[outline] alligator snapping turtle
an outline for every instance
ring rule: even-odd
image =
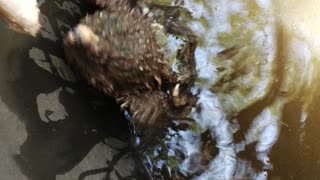
[[[192,33],[179,19],[180,13],[188,11],[180,7],[149,4],[142,1],[137,1],[134,6],[128,1],[122,0],[114,1],[98,0],[94,2],[104,9],[87,16],[80,21],[80,24],[67,34],[64,43],[67,62],[75,67],[87,81],[90,84],[107,95],[115,97],[120,104],[122,109],[126,109],[130,113],[132,123],[138,132],[145,129],[161,128],[169,124],[171,118],[180,119],[188,114],[192,102],[190,90],[196,78],[196,74],[194,58],[194,52],[197,44],[196,37]],[[178,72],[173,72],[155,38],[155,31],[153,27],[158,27],[167,33],[184,37],[185,41],[184,45],[178,50],[176,59],[179,63]]]

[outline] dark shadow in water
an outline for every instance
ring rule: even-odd
[[[104,179],[102,180],[106,180],[110,179],[110,176],[114,168],[117,163],[128,151],[127,149],[122,149],[117,155],[113,156],[112,160],[109,163],[107,160],[106,164],[109,166],[102,168],[96,169],[92,169],[84,172],[79,175],[78,180],[84,180],[88,177],[94,175],[102,173],[106,174]],[[124,178],[123,179],[121,175],[118,171],[114,171],[118,179],[127,180],[129,180],[135,178],[135,175],[131,175]],[[143,178],[138,178],[141,179]]]
[[[283,53],[284,49],[283,38],[283,28],[281,24],[279,23],[276,27],[276,35],[277,43],[276,47],[279,47],[276,53],[275,60],[274,60],[276,67],[272,73],[277,77],[277,81],[272,84],[271,90],[266,96],[266,97],[260,100],[249,107],[240,112],[237,116],[238,122],[240,123],[241,129],[238,134],[235,135],[235,139],[236,143],[239,139],[244,139],[244,133],[246,133],[250,126],[253,120],[268,106],[272,104],[275,100],[281,96],[280,87],[282,80],[284,69],[283,64],[285,64],[286,63],[282,61],[285,59]]]
[[[0,95],[11,111],[18,115],[21,120],[25,123],[27,134],[27,139],[21,147],[20,154],[14,156],[14,158],[25,175],[31,179],[51,180],[55,179],[56,175],[68,172],[80,162],[94,146],[97,143],[110,136],[124,139],[127,132],[127,123],[123,120],[118,107],[112,99],[104,98],[104,114],[98,113],[92,109],[86,98],[91,96],[88,92],[86,87],[64,81],[44,70],[35,64],[33,60],[28,58],[25,51],[18,51],[14,50],[15,54],[7,59],[11,64],[19,60],[18,70],[13,67],[7,69],[19,72],[20,77],[10,82],[6,81],[2,81],[2,88]],[[40,119],[36,99],[38,95],[42,93],[47,94],[51,93],[60,87],[63,87],[59,95],[59,101],[65,108],[68,115],[66,119],[55,121],[45,122]],[[74,93],[68,92],[67,87],[74,89]]]
[[[280,124],[280,132],[279,137],[276,143],[272,148],[272,153],[270,153],[270,157],[273,168],[269,176],[270,179],[319,179],[320,170],[320,144],[318,140],[320,135],[320,124],[319,122],[320,112],[316,107],[320,101],[319,94],[314,100],[313,105],[315,106],[314,110],[309,113],[304,125],[301,121],[302,105],[304,103],[299,100],[300,97],[294,97],[295,100],[285,104]],[[244,135],[251,124],[253,119],[259,115],[264,109],[278,98],[286,95],[279,90],[283,75],[283,59],[287,59],[285,52],[287,52],[286,45],[282,43],[287,41],[283,34],[280,23],[277,28],[278,35],[277,36],[277,47],[281,47],[278,51],[276,56],[277,68],[275,71],[276,77],[278,77],[278,82],[273,85],[272,90],[266,98],[258,102],[241,112],[237,117],[241,127],[241,130],[235,136],[236,142],[243,138]],[[254,150],[252,151],[244,152],[244,154],[239,154],[248,159],[253,159]]]
[[[282,121],[289,125],[281,127],[281,132],[279,138],[277,142],[274,146],[271,155],[271,159],[274,164],[274,168],[271,173],[271,177],[279,177],[282,179],[291,179],[294,177],[300,179],[305,179],[305,177],[301,175],[299,171],[306,167],[301,166],[301,162],[306,161],[302,157],[302,150],[300,142],[299,144],[300,128],[301,106],[297,101],[288,104],[284,109]]]
[[[57,174],[62,174],[69,171],[78,164],[97,143],[102,141],[108,137],[114,137],[126,141],[128,129],[127,123],[123,118],[118,107],[113,99],[95,94],[90,90],[81,82],[77,84],[70,83],[52,75],[35,64],[33,60],[28,58],[25,51],[15,51],[7,59],[10,66],[9,70],[19,72],[19,77],[13,81],[2,81],[4,87],[0,93],[1,98],[16,115],[25,123],[28,136],[20,150],[21,154],[15,155],[14,158],[25,175],[31,179],[54,180]],[[45,122],[40,119],[36,99],[39,94],[49,94],[60,87],[63,87],[59,95],[59,101],[65,108],[68,115],[66,119],[55,121]],[[72,88],[74,93],[69,92],[67,88]],[[11,97],[19,97],[17,99]],[[128,152],[128,149],[123,150]]]
[[[319,124],[320,111],[316,108],[320,101],[319,94],[317,98],[316,96],[313,103],[314,109],[310,111],[306,120],[305,123],[301,122],[301,106],[302,102],[298,100],[294,101],[287,105],[284,111],[283,121],[289,126],[283,127],[278,141],[275,145],[272,152],[271,157],[275,167],[272,173],[272,177],[279,177],[282,179],[309,179],[307,180],[319,179],[320,171],[319,172],[320,166],[320,145],[319,141],[320,131],[320,122]]]
[[[276,100],[282,96],[285,96],[285,94],[281,94],[280,87],[281,86],[284,69],[283,64],[286,63],[282,61],[287,58],[284,58],[283,52],[285,47],[283,43],[284,39],[283,34],[283,28],[281,24],[278,24],[276,27],[277,47],[279,47],[276,53],[274,64],[276,65],[273,74],[277,77],[277,81],[272,84],[270,92],[266,96],[266,97],[258,101],[252,105],[245,109],[240,112],[236,117],[238,121],[240,126],[240,130],[234,134],[235,143],[239,143],[241,141],[245,139],[245,135],[251,126],[256,117],[257,117],[262,113],[264,109],[273,104]],[[251,144],[247,145],[246,150],[238,154],[241,159],[244,159],[250,162],[255,170],[262,171],[263,169],[263,163],[256,158],[257,154],[256,149],[257,142],[256,141]],[[282,133],[280,129],[280,135]],[[264,141],[262,138],[260,141]]]

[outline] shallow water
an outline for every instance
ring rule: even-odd
[[[160,168],[167,163],[173,170],[178,169],[183,175],[199,179],[318,179],[320,166],[319,113],[317,106],[320,99],[317,90],[319,86],[319,78],[320,15],[318,11],[320,2],[316,0],[299,1],[295,0],[274,1],[270,0],[185,0],[184,6],[193,12],[193,20],[187,25],[199,36],[199,44],[196,53],[197,68],[199,75],[194,91],[199,94],[198,103],[191,116],[197,124],[192,130],[177,132],[170,128],[164,142],[167,147],[164,159],[161,147],[157,147],[152,151],[153,161]],[[68,69],[63,62],[61,39],[72,23],[67,23],[69,18],[80,19],[78,9],[72,4],[80,4],[80,1],[41,1],[41,10],[46,13],[42,18],[46,22],[39,39],[34,39],[13,33],[1,23],[1,40],[7,44],[0,49],[0,90],[1,102],[0,106],[1,120],[2,147],[0,154],[6,165],[0,168],[0,179],[76,179],[82,177],[116,179],[122,177],[135,178],[131,174],[133,161],[127,155],[126,139],[117,143],[110,136],[119,138],[127,133],[122,131],[127,123],[117,124],[119,116],[117,108],[111,105],[101,118],[99,111],[92,111],[81,98],[83,94],[79,92]],[[200,162],[204,147],[210,152],[209,161],[205,163]],[[175,41],[168,45],[170,49],[182,42]],[[106,119],[116,121],[105,125]],[[57,7],[63,10],[54,11]],[[170,4],[168,0],[161,1]],[[100,122],[91,122],[95,119]]]
[[[199,43],[195,54],[199,79],[193,91],[200,93],[197,106],[191,115],[200,128],[196,131],[192,130],[176,132],[169,129],[169,134],[165,141],[168,151],[168,158],[178,156],[177,152],[182,152],[186,157],[179,161],[177,167],[183,175],[197,179],[230,179],[234,178],[261,179],[277,178],[284,179],[316,179],[320,172],[316,171],[319,167],[320,160],[317,152],[319,145],[316,140],[318,129],[318,112],[316,107],[319,97],[317,90],[319,86],[320,58],[319,54],[320,42],[320,14],[317,10],[320,6],[320,2],[313,0],[303,1],[287,0],[283,1],[261,0],[252,1],[246,0],[184,0],[184,6],[192,12],[194,19],[187,24],[198,36]],[[202,148],[204,141],[200,135],[209,131],[215,144],[211,149],[218,149],[215,155],[207,166],[203,169],[200,161],[195,161],[203,152]],[[159,161],[157,166],[161,167],[164,162]]]

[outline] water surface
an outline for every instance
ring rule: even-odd
[[[193,92],[199,93],[198,105],[191,114],[199,127],[197,131],[193,130],[177,132],[169,130],[170,138],[165,142],[169,148],[168,157],[178,156],[176,152],[181,151],[186,157],[179,162],[178,169],[186,176],[198,179],[230,179],[234,178],[263,179],[273,178],[288,179],[316,179],[320,173],[318,172],[320,160],[317,151],[320,147],[317,141],[319,124],[318,119],[318,112],[316,107],[319,97],[317,90],[319,86],[320,53],[320,14],[317,9],[320,8],[320,2],[311,0],[303,1],[287,0],[283,1],[261,0],[252,1],[246,0],[184,0],[184,6],[192,12],[193,18],[188,24],[198,37],[199,43],[195,53],[198,73],[198,79]],[[211,140],[215,142],[210,149],[217,148],[217,152],[203,170],[201,162],[193,160],[202,155],[205,142],[201,136],[205,132],[210,132]],[[159,166],[164,162],[160,161]]]

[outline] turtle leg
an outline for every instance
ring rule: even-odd
[[[149,92],[142,94],[136,95],[132,95],[127,97],[119,98],[117,102],[121,104],[122,111],[123,110],[127,109],[131,117],[131,121],[130,119],[131,124],[135,127],[136,131],[142,134],[144,133],[143,131],[150,129],[148,128],[153,128],[160,129],[168,124],[168,120],[167,116],[169,107],[167,98],[167,94],[161,91],[152,91],[154,92]]]
[[[179,116],[188,115],[190,112],[192,107],[196,101],[196,99],[191,92],[191,88],[192,88],[197,77],[196,65],[195,58],[195,51],[198,43],[197,40],[197,36],[186,25],[185,19],[191,17],[191,13],[186,9],[180,6],[169,6],[152,4],[148,4],[138,3],[141,8],[148,7],[148,16],[152,16],[157,22],[163,26],[165,31],[169,34],[171,34],[183,39],[184,43],[177,53],[176,60],[178,72],[171,75],[171,77],[176,77],[170,79],[169,86],[170,92],[170,102],[175,112],[173,112]]]
[[[167,32],[174,35],[179,36],[184,36],[185,42],[182,48],[178,50],[176,60],[177,58],[178,71],[177,75],[177,79],[171,93],[172,94],[173,104],[176,107],[181,107],[188,106],[192,105],[193,101],[192,96],[191,89],[197,77],[196,65],[195,58],[195,52],[197,45],[197,38],[190,29],[181,22],[178,17],[171,19],[169,15],[164,22],[164,26]]]

